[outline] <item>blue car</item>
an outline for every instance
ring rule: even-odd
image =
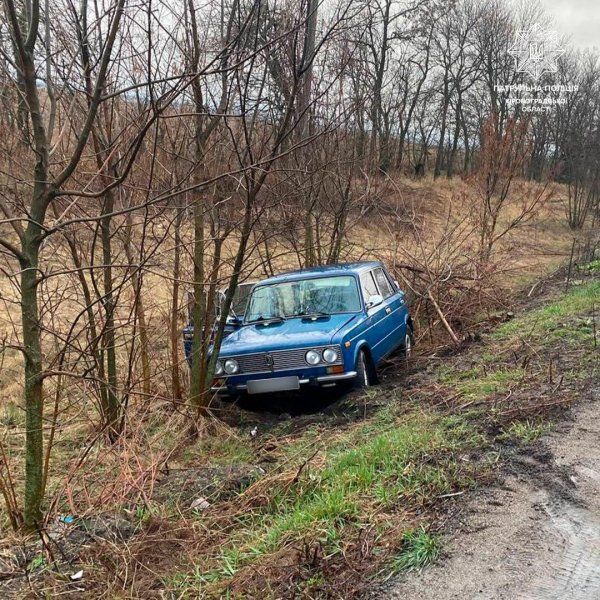
[[[297,390],[308,385],[331,386],[345,382],[354,382],[357,387],[367,387],[377,382],[376,365],[399,348],[409,355],[413,344],[413,328],[404,293],[390,276],[382,263],[373,261],[342,264],[299,270],[263,280],[255,285],[248,301],[242,326],[223,340],[216,367],[212,391],[234,398],[242,393],[259,394]]]

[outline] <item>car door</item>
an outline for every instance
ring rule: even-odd
[[[372,357],[375,363],[379,362],[384,356],[384,349],[379,343],[380,339],[381,323],[386,314],[384,303],[368,308],[369,297],[380,295],[379,289],[375,281],[372,269],[360,274],[361,290],[363,297],[367,318],[364,324],[363,336],[367,343],[371,351]]]
[[[378,288],[380,294],[384,299],[382,306],[385,313],[383,317],[378,323],[377,329],[379,338],[377,343],[378,351],[383,357],[387,356],[400,346],[404,338],[405,326],[405,309],[402,296],[383,268],[379,267],[373,270],[373,276]]]

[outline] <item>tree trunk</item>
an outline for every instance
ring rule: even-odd
[[[43,372],[41,338],[42,330],[38,306],[39,266],[39,253],[42,241],[42,226],[51,197],[47,182],[49,157],[48,142],[36,85],[35,68],[31,52],[23,52],[18,61],[22,66],[26,88],[26,99],[33,130],[37,157],[33,173],[34,177],[33,192],[27,228],[21,235],[21,254],[19,258],[21,269],[21,313],[25,362],[24,367],[25,384],[24,389],[24,397],[26,417],[25,440],[25,479],[24,502],[24,525],[30,529],[37,527],[42,516],[41,505],[44,493],[43,412]]]
[[[313,73],[312,65],[315,46],[318,0],[307,0],[307,21],[303,52],[302,75],[302,82],[298,99],[299,124],[298,129],[300,139],[305,139],[311,132],[311,126],[310,109]],[[305,194],[304,200],[305,216],[305,267],[314,266],[317,261],[315,253],[315,243],[313,229],[313,202],[311,194]],[[308,171],[311,161],[311,151],[308,146],[301,150],[302,159]]]
[[[38,265],[41,229],[31,221],[22,239],[21,282],[21,311],[23,334],[23,343],[25,350],[25,384],[24,393],[26,420],[24,518],[25,525],[32,529],[39,524],[42,517],[41,505],[43,494],[43,387],[41,337],[38,303]]]
[[[463,174],[464,176],[469,172],[470,168],[470,148],[469,139],[466,121],[461,108],[461,124],[463,132],[464,148]]]
[[[105,412],[105,422],[110,440],[115,442],[120,432],[120,411],[117,393],[117,371],[115,342],[114,299],[114,294],[112,272],[112,247],[111,224],[114,201],[112,190],[105,193],[103,209],[100,223],[101,233],[103,264],[103,303],[105,315],[105,319],[102,346],[106,361],[107,389],[107,404],[104,408]]]
[[[139,336],[140,359],[142,366],[142,391],[146,398],[150,396],[151,392],[151,373],[149,355],[149,345],[145,314],[142,296],[142,278],[135,263],[135,258],[132,251],[131,242],[133,227],[132,216],[130,212],[126,215],[127,221],[127,227],[124,237],[124,248],[128,263],[131,276],[134,295],[135,317],[137,321]]]
[[[443,159],[445,138],[446,130],[447,116],[449,101],[449,92],[447,79],[444,82],[444,97],[442,109],[440,133],[434,170],[434,180],[440,176],[443,164]]]
[[[193,281],[194,298],[192,314],[194,329],[192,347],[192,364],[190,378],[190,401],[193,407],[201,413],[206,402],[204,395],[205,381],[205,370],[202,364],[204,359],[203,352],[203,335],[209,333],[203,331],[203,326],[206,320],[206,305],[204,285],[205,276],[204,261],[205,231],[204,203],[201,192],[196,191],[194,202],[194,258]],[[199,185],[202,178],[197,173],[195,183]]]
[[[173,274],[171,322],[171,367],[173,398],[179,401],[182,397],[182,393],[179,366],[179,354],[180,334],[178,326],[178,322],[180,278],[180,262],[181,228],[184,211],[178,209],[175,225],[175,242]]]
[[[447,170],[446,174],[448,179],[452,177],[454,173],[454,165],[456,157],[458,146],[458,142],[460,134],[461,118],[461,97],[459,92],[455,117],[456,119],[452,145],[448,161]]]

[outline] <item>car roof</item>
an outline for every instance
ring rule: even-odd
[[[378,267],[384,266],[380,261],[362,261],[360,262],[342,263],[302,269],[286,272],[280,274],[261,281],[256,286],[260,286],[289,281],[293,281],[311,278],[316,278],[328,275],[358,274],[364,271]]]

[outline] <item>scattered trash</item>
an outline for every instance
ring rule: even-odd
[[[210,507],[210,503],[204,498],[203,497],[199,497],[192,502],[190,506],[190,509],[195,510],[200,510],[202,511],[207,509]]]
[[[250,434],[252,437],[256,437],[258,432],[258,427],[256,426],[251,430]]]
[[[79,571],[71,575],[70,578],[71,581],[77,581],[82,579],[83,575],[83,570],[79,570]]]
[[[58,519],[59,522],[65,524],[71,524],[75,521],[76,517],[71,515],[67,515],[65,516],[59,516]]]

